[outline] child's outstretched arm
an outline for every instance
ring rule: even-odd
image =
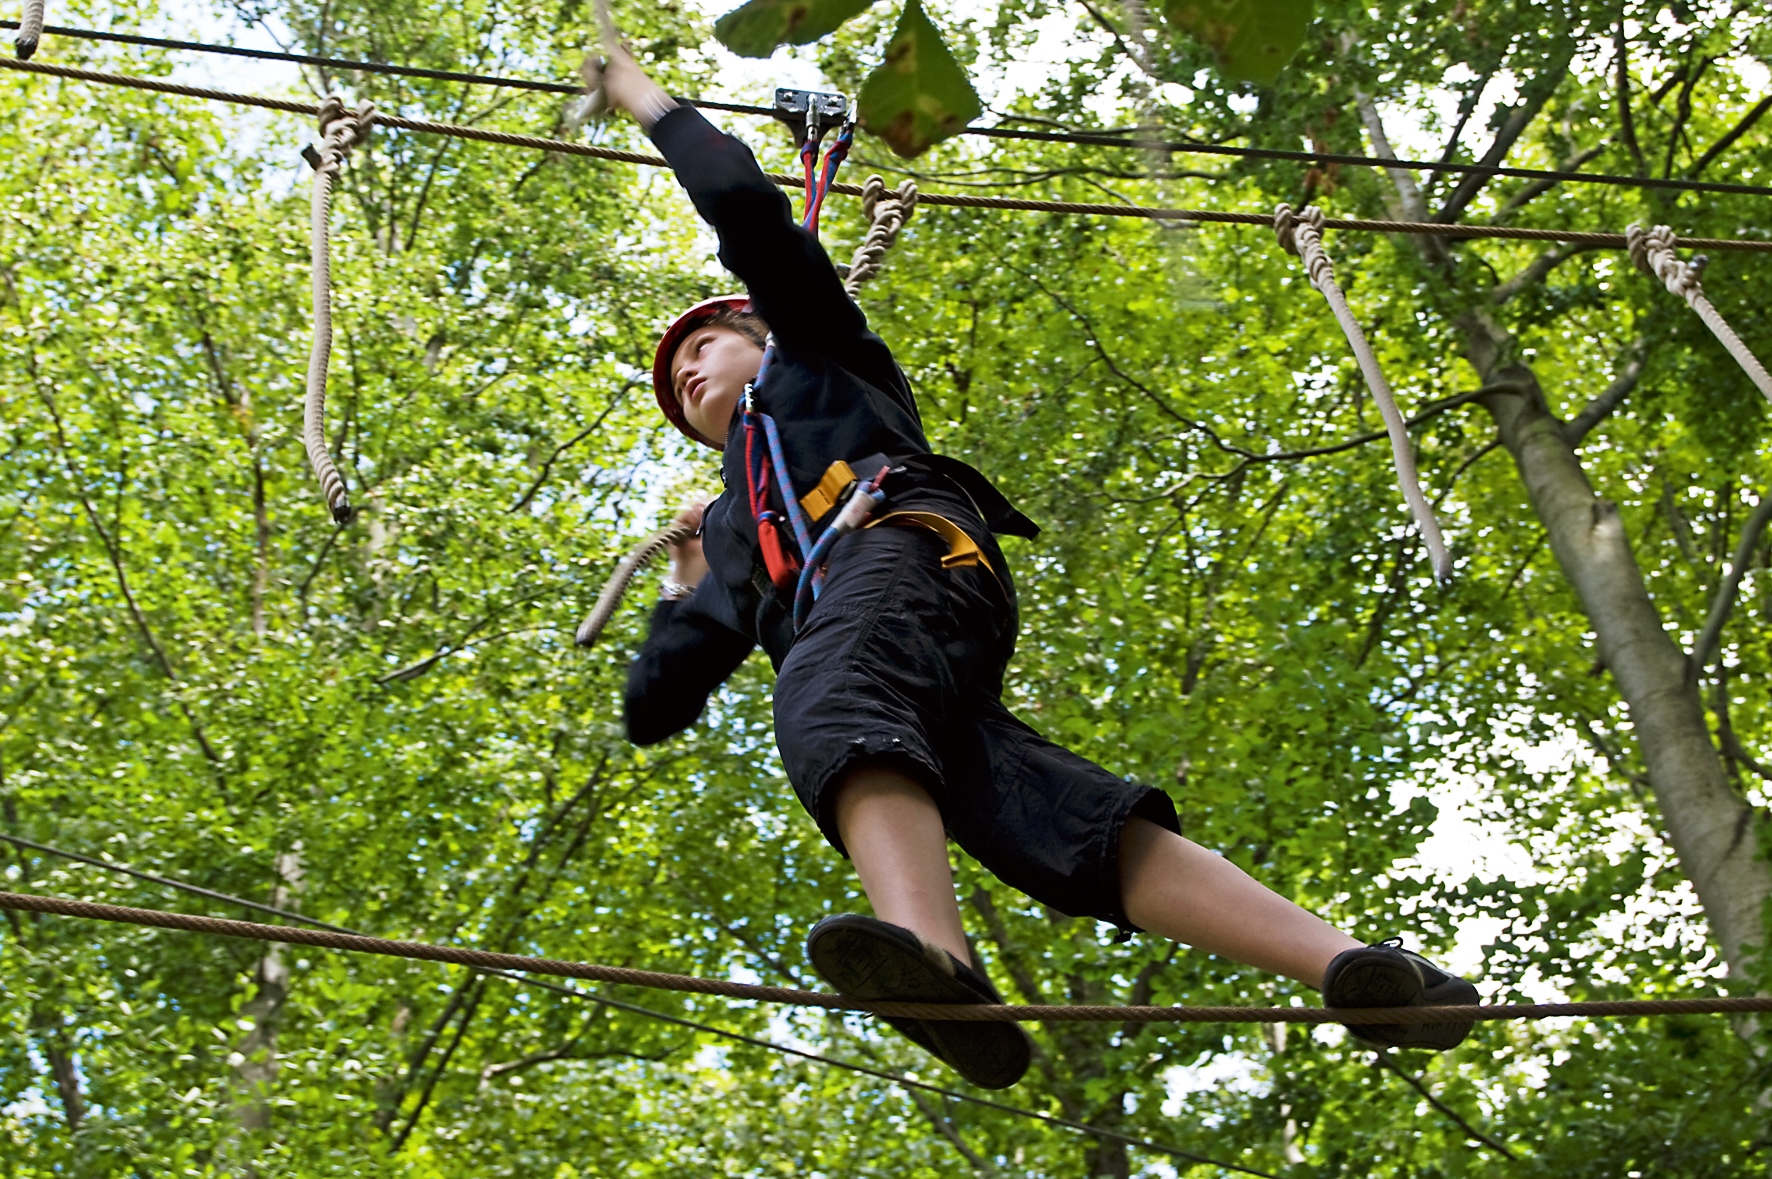
[[[846,292],[823,246],[794,219],[789,199],[766,177],[746,145],[712,126],[695,109],[681,107],[646,75],[626,52],[612,51],[604,81],[610,105],[629,111],[652,136],[703,218],[716,230],[720,240],[719,260],[745,283],[756,308],[784,347],[829,352],[866,337],[866,320]]]

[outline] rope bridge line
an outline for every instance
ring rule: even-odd
[[[886,1016],[957,1021],[1369,1024],[1387,1025],[1530,1020],[1564,1017],[1629,1017],[1688,1014],[1740,1014],[1772,1012],[1772,997],[1761,996],[1394,1008],[1190,1007],[1087,1005],[971,1005],[861,1001],[827,993],[590,963],[574,962],[310,929],[205,917],[36,895],[0,892],[0,909],[46,914],[459,965],[473,968],[521,972],[747,1000]]]
[[[918,193],[919,205],[1221,224],[1250,225],[1272,230],[1275,221],[1271,214],[934,193]],[[1327,229],[1433,236],[1456,240],[1507,240],[1552,242],[1619,250],[1628,249],[1627,236],[1619,233],[1325,217],[1322,226]],[[377,111],[371,120],[375,126],[576,156],[655,167],[668,166],[659,156],[545,137],[392,115]],[[0,58],[0,67],[16,71],[317,117],[321,108],[316,104],[186,85],[162,80],[27,61]],[[1681,237],[1672,243],[1680,248],[1772,254],[1772,240]],[[765,173],[771,181],[785,188],[802,188],[803,178],[780,173]],[[864,195],[864,186],[833,182],[830,191],[858,197]]]
[[[1117,1142],[1153,1153],[1268,1179],[1279,1179],[1270,1173],[1103,1127],[1013,1105],[851,1061],[776,1042],[542,979],[498,970],[480,970],[482,974],[582,1001],[600,1005],[702,1033],[881,1080],[905,1089],[918,1091]],[[348,934],[357,932],[299,913],[52,846],[0,831],[0,840],[43,853],[233,905],[260,911],[322,929]]]
[[[1353,154],[1236,146],[1189,140],[1142,141],[1111,130],[1031,131],[1001,125],[964,127],[962,134],[987,138],[1195,154],[1285,162],[1331,164],[1650,189],[1748,195],[1772,195],[1772,187],[1735,183],[1491,165],[1450,161],[1401,160]],[[43,26],[41,34],[83,40],[283,62],[331,69],[567,95],[582,95],[583,87],[576,84],[303,54],[71,27]],[[778,119],[780,112],[771,107],[678,96],[676,101],[706,109]],[[19,28],[20,22],[0,19],[0,28]]]

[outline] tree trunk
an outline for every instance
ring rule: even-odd
[[[1666,831],[1685,877],[1692,882],[1732,976],[1751,977],[1752,957],[1764,941],[1762,910],[1772,886],[1766,865],[1756,857],[1755,809],[1731,790],[1725,768],[1712,740],[1695,677],[1689,679],[1687,655],[1666,631],[1637,566],[1616,507],[1597,496],[1559,420],[1550,411],[1533,371],[1513,356],[1511,336],[1478,312],[1461,317],[1467,355],[1485,385],[1512,385],[1520,392],[1495,394],[1483,399],[1515,464],[1561,568],[1579,598],[1597,640],[1599,657],[1624,698]]]

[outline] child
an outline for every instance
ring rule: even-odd
[[[1262,886],[1226,860],[1183,838],[1172,802],[1041,738],[1000,703],[1002,677],[1017,633],[1016,594],[994,534],[1032,536],[1038,531],[978,472],[930,451],[906,377],[846,294],[828,257],[742,144],[674,102],[618,49],[604,74],[609,102],[641,121],[720,240],[719,257],[750,292],[691,307],[666,332],[655,355],[654,390],[664,415],[689,437],[722,452],[723,495],[684,516],[702,525],[698,539],[679,545],[648,638],[630,671],[625,701],[628,735],[641,745],[661,741],[697,721],[709,695],[760,644],[777,669],[774,709],[778,744],[790,782],[827,839],[853,862],[877,917],[841,915],[819,922],[807,941],[810,962],[841,993],[858,998],[967,1003],[1002,1002],[967,948],[947,857],[950,837],[1005,882],[1058,910],[1157,934],[1319,987],[1331,1007],[1475,1004],[1476,988],[1393,945],[1364,946]],[[1013,1085],[1029,1064],[1029,1039],[1014,1022],[888,1021],[978,1086]],[[830,550],[821,594],[797,627],[789,497],[801,497],[814,539],[876,480],[885,497],[870,526],[841,536]],[[1470,1024],[1354,1026],[1353,1035],[1376,1044],[1452,1048]],[[747,395],[773,420],[774,433],[744,409]]]

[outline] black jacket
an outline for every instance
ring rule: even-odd
[[[755,392],[760,409],[775,419],[798,494],[815,486],[831,462],[881,455],[911,467],[888,484],[890,508],[935,511],[957,522],[995,555],[991,532],[1030,536],[1038,531],[980,474],[956,460],[931,454],[909,383],[883,341],[870,331],[819,242],[796,222],[788,199],[763,173],[745,144],[715,128],[695,109],[681,106],[657,121],[651,134],[703,218],[718,232],[720,261],[744,282],[754,306],[774,334],[775,355],[766,385]],[[646,643],[629,671],[625,709],[629,737],[642,745],[662,740],[695,722],[710,695],[760,643],[778,668],[794,642],[789,606],[767,582],[746,495],[743,431],[734,420],[722,457],[723,493],[707,507],[702,540],[711,572],[688,600],[658,604]]]

